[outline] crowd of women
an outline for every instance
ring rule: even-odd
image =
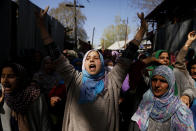
[[[43,17],[47,11],[42,11],[36,14],[37,20],[37,25],[40,31],[45,47],[48,52],[48,56],[44,57],[42,60],[37,57],[37,64],[27,64],[16,62],[8,62],[1,66],[1,93],[0,102],[1,130],[6,131],[99,131],[135,131],[139,130],[144,131],[165,131],[169,130],[178,131],[194,131],[196,126],[196,90],[195,86],[196,72],[196,63],[194,58],[187,60],[185,58],[190,47],[196,38],[196,33],[193,31],[188,34],[186,42],[177,55],[175,62],[171,64],[169,53],[165,50],[160,50],[148,56],[144,54],[138,54],[137,50],[148,27],[143,13],[137,15],[141,22],[141,26],[132,41],[128,44],[126,49],[120,53],[116,51],[112,52],[110,56],[106,56],[103,51],[91,50],[87,52],[82,56],[81,54],[66,50],[62,54],[47,31],[43,22]]]

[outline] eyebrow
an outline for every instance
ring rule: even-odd
[[[93,55],[92,57],[94,57],[101,58],[98,56]],[[88,58],[92,56],[90,56],[85,57]]]
[[[166,79],[162,78],[153,78],[150,80],[155,81],[160,80],[162,82],[167,82],[168,83]]]

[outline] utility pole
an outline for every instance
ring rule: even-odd
[[[74,5],[68,4],[65,5],[68,7],[74,7],[74,33],[75,45],[76,49],[77,47],[77,12],[76,7],[80,8],[84,8],[84,6],[82,5],[76,5],[76,0],[74,0]]]
[[[124,46],[126,50],[127,43],[126,45],[127,40],[128,28],[128,18],[127,16],[127,21],[125,33],[125,46]]]
[[[93,46],[94,34],[95,28],[94,26],[93,30],[92,39],[92,48]]]
[[[76,0],[74,0],[74,32],[75,36],[74,34],[75,38],[75,46],[77,49],[77,19],[76,6]]]

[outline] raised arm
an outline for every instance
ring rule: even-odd
[[[46,10],[42,10],[39,12],[35,12],[36,20],[37,25],[40,30],[41,34],[41,37],[44,43],[44,45],[47,45],[52,43],[53,41],[53,40],[49,34],[44,23],[44,18],[47,13],[47,12],[49,8],[49,6],[48,6],[44,9]]]
[[[194,31],[193,31],[188,34],[188,38],[185,44],[181,49],[177,56],[175,66],[177,68],[180,70],[184,71],[188,70],[186,68],[185,57],[187,54],[189,48],[195,40],[196,38],[196,32]]]
[[[124,52],[123,51],[122,57],[132,59],[134,58],[136,53],[138,49],[138,47],[140,44],[144,35],[148,28],[148,26],[146,20],[144,18],[144,13],[139,14],[139,13],[137,14],[139,19],[140,19],[141,23],[141,25],[133,40],[130,42],[129,42],[127,47]]]
[[[142,13],[140,14],[138,14],[138,16],[141,22],[141,24],[140,28],[136,34],[134,38],[131,42],[128,43],[127,47],[123,52],[121,57],[115,66],[112,70],[110,74],[112,75],[110,76],[115,76],[112,79],[120,84],[119,85],[120,87],[123,81],[124,81],[125,77],[127,74],[129,70],[130,66],[130,65],[132,62],[135,57],[136,59],[136,55],[137,53],[138,47],[140,44],[144,35],[147,30],[148,27],[147,24],[146,20],[144,18],[144,14]]]
[[[178,88],[180,89],[181,100],[182,100],[189,108],[190,104],[195,96],[194,82],[191,81],[193,81],[187,70],[186,65],[185,57],[187,54],[189,48],[192,44],[194,40],[195,42],[196,36],[195,31],[193,31],[188,34],[188,38],[185,44],[181,49],[178,55],[176,60],[174,73],[176,78]],[[186,77],[181,77],[179,76],[184,76]]]
[[[37,25],[40,30],[41,34],[41,39],[42,37],[45,46],[51,58],[54,62],[55,63],[57,72],[60,73],[60,74],[64,79],[66,86],[69,86],[70,82],[71,84],[72,82],[77,84],[77,82],[75,80],[78,78],[76,77],[80,77],[80,73],[74,69],[74,68],[69,62],[67,58],[62,54],[61,53],[58,47],[55,43],[54,41],[48,32],[45,26],[44,21],[44,16],[45,16],[47,12],[49,7],[45,7],[47,8],[45,10],[41,10],[40,13],[36,12],[35,11]]]

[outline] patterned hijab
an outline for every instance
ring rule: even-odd
[[[83,59],[82,70],[83,77],[82,78],[82,86],[80,90],[80,97],[79,102],[80,104],[89,102],[93,102],[96,98],[99,93],[101,93],[104,88],[104,78],[105,74],[104,63],[103,55],[102,57],[101,53],[96,50],[91,50],[89,51],[88,51],[85,55]],[[99,73],[95,75],[90,75],[86,70],[84,66],[84,65],[86,58],[91,51],[95,51],[98,52],[100,58],[101,64],[101,69]]]
[[[165,94],[160,97],[159,98],[154,96],[152,92],[152,85],[150,88],[143,96],[143,98],[135,114],[133,115],[132,120],[137,122],[139,128],[143,131],[147,130],[149,122],[149,117],[158,122],[164,122],[171,119],[171,127],[174,131],[176,129],[181,130],[185,130],[188,128],[194,129],[193,124],[191,111],[187,108],[185,104],[182,103],[178,97],[174,95],[175,79],[174,73],[173,72],[168,66],[162,65],[160,66],[159,66],[153,71],[152,76],[153,78],[155,75],[159,75],[165,78],[168,83],[168,90]]]
[[[5,93],[5,101],[9,107],[13,110],[18,113],[22,113],[26,112],[29,108],[29,107],[32,103],[32,102],[38,98],[40,94],[40,90],[33,86],[27,86],[28,83],[27,82],[28,77],[26,69],[22,66],[18,64],[14,63],[9,64],[2,67],[11,67],[16,75],[18,83],[20,84],[16,85],[21,87],[17,87],[17,89],[10,93]]]
[[[166,50],[157,50],[154,55],[155,58],[158,59],[159,59],[159,57],[162,53],[167,52],[168,54],[170,53]],[[174,93],[176,97],[178,94],[178,88],[176,83],[175,82],[175,86]],[[148,67],[146,68],[152,70],[153,70],[159,65],[153,65]],[[169,57],[169,63],[168,67],[173,70],[174,67],[171,65],[171,60]],[[148,72],[151,78],[152,74],[152,71],[148,71]]]

